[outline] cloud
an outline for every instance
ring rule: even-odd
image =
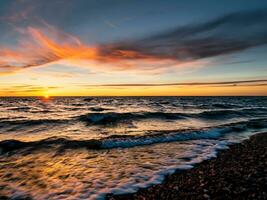
[[[47,25],[46,28],[47,36],[44,32],[46,31],[36,28],[32,27],[28,27],[27,29],[22,29],[18,30],[23,34],[24,38],[19,41],[19,45],[15,48],[8,48],[2,47],[0,51],[0,67],[1,71],[5,70],[12,71],[16,71],[22,69],[41,66],[49,64],[63,60],[91,59],[94,53],[93,48],[82,45],[79,39],[71,35],[61,32],[57,30],[53,27]]]
[[[139,40],[108,45],[102,47],[101,50],[102,55],[116,59],[171,59],[180,61],[184,61],[200,59],[223,55],[240,51],[267,43],[267,10],[258,10],[252,11],[240,12],[226,15],[205,23],[193,24],[182,27],[169,31]]]
[[[118,70],[122,71],[129,70],[138,70],[144,72],[157,73],[161,72],[163,68],[170,68],[185,67],[189,65],[193,66],[201,66],[202,62],[180,62],[176,60],[168,59],[159,59],[155,58],[151,59],[141,59],[137,57],[136,59],[125,59],[123,55],[120,59],[111,55],[103,55],[101,51],[102,46],[90,46],[83,43],[79,38],[61,31],[50,25],[44,24],[44,28],[29,27],[25,29],[17,29],[24,37],[19,41],[19,45],[15,48],[8,48],[2,47],[0,50],[0,72],[16,72],[23,69],[37,67],[57,63],[74,66],[95,66],[94,70]]]
[[[92,46],[84,43],[77,37],[60,30],[42,21],[41,27],[35,27],[29,26],[25,29],[17,27],[17,31],[23,36],[16,47],[0,47],[0,73],[5,74],[19,71],[23,69],[48,65],[54,63],[69,64],[75,66],[87,66],[94,67],[95,70],[138,70],[144,72],[162,72],[168,69],[175,69],[180,67],[184,67],[201,65],[201,59],[214,57],[242,51],[252,47],[267,44],[267,10],[256,10],[229,14],[204,23],[193,24],[181,27],[141,39],[137,40],[117,42]]]
[[[0,88],[0,92],[9,93],[21,93],[38,92],[43,92],[50,91],[55,89],[59,89],[61,87],[55,86],[47,86],[47,87],[36,85],[24,84],[20,84],[22,85],[15,85],[6,87],[2,87]]]
[[[139,83],[127,84],[109,84],[91,85],[83,85],[85,86],[89,86],[89,87],[93,86],[108,87],[144,87],[149,86],[147,87],[170,86],[234,86],[241,85],[245,86],[247,85],[251,86],[256,85],[256,86],[261,85],[267,85],[267,79],[261,79],[257,80],[243,80],[233,81],[215,82],[188,82],[170,83],[145,83],[137,84]]]

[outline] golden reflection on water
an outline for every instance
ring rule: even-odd
[[[67,150],[64,152],[57,152],[57,149],[52,149],[33,152],[22,152],[23,156],[16,154],[9,156],[1,156],[1,162],[0,175],[1,179],[0,186],[2,194],[7,196],[22,195],[27,195],[37,199],[57,199],[61,198],[70,199],[80,199],[85,198],[94,199],[106,193],[113,192],[131,192],[138,188],[146,186],[153,182],[161,181],[163,172],[171,168],[184,165],[189,161],[182,158],[189,156],[193,159],[192,155],[198,154],[198,157],[206,153],[199,148],[198,144],[190,144],[186,143],[176,143],[152,145],[152,148],[148,147],[139,147],[139,148],[90,151],[84,149],[74,150]],[[209,142],[210,148],[212,148],[212,143]]]

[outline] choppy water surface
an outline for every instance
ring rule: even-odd
[[[0,98],[0,197],[3,196],[12,198],[27,197],[34,199],[103,199],[107,193],[118,193],[133,192],[140,188],[161,182],[166,174],[172,173],[177,169],[187,169],[193,167],[193,165],[216,155],[218,149],[227,148],[228,144],[240,141],[255,133],[267,130],[267,97],[121,97],[96,97],[92,98],[78,97],[55,97],[48,100],[37,98]]]

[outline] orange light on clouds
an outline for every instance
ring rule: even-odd
[[[55,64],[70,65],[74,67],[86,67],[92,70],[114,71],[126,71],[124,70],[143,72],[152,71],[152,73],[159,72],[161,73],[163,69],[178,68],[190,65],[195,66],[199,66],[199,61],[182,61],[175,58],[169,57],[150,55],[143,54],[143,53],[136,50],[124,50],[120,47],[114,46],[114,44],[95,46],[89,45],[81,41],[79,37],[66,33],[46,23],[41,27],[36,27],[18,28],[18,32],[22,35],[18,40],[19,42],[15,48],[5,47],[0,47],[0,69],[5,69],[5,74],[18,73],[16,72],[30,68]]]

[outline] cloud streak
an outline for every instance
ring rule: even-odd
[[[258,80],[243,80],[233,81],[215,82],[188,82],[170,83],[145,83],[137,84],[139,83],[127,84],[123,84],[125,83],[119,84],[109,84],[91,85],[85,85],[90,87],[92,86],[109,87],[144,87],[148,86],[149,87],[168,86],[232,86],[247,85],[251,86],[256,85],[256,86],[263,85],[267,85],[267,79],[262,79]]]
[[[101,49],[103,55],[111,56],[111,57],[119,59],[147,59],[151,58],[156,59],[170,59],[184,61],[200,59],[223,55],[241,51],[253,47],[265,44],[267,43],[267,10],[257,10],[253,11],[239,12],[226,15],[205,23],[195,24],[179,27],[173,30],[139,40],[128,42],[122,42],[108,46],[103,46]]]
[[[85,44],[77,37],[59,30],[52,26],[43,22],[43,26],[40,28],[30,26],[25,29],[17,28],[17,30],[23,37],[15,48],[7,47],[0,47],[0,74],[6,74],[15,72],[23,69],[47,65],[54,63],[65,63],[77,66],[93,66],[96,68],[104,68],[110,70],[141,70],[148,71],[159,70],[178,67],[188,63],[193,65],[202,59],[214,57],[242,51],[252,47],[267,44],[267,10],[252,11],[240,12],[226,15],[204,23],[193,24],[178,28],[138,40],[117,42],[109,44],[105,44],[92,46]]]
[[[0,88],[0,92],[9,93],[24,93],[39,92],[43,92],[50,91],[56,89],[60,89],[60,87],[56,86],[50,86],[46,87],[37,85],[23,84],[21,85],[15,85],[7,87],[4,87]]]

